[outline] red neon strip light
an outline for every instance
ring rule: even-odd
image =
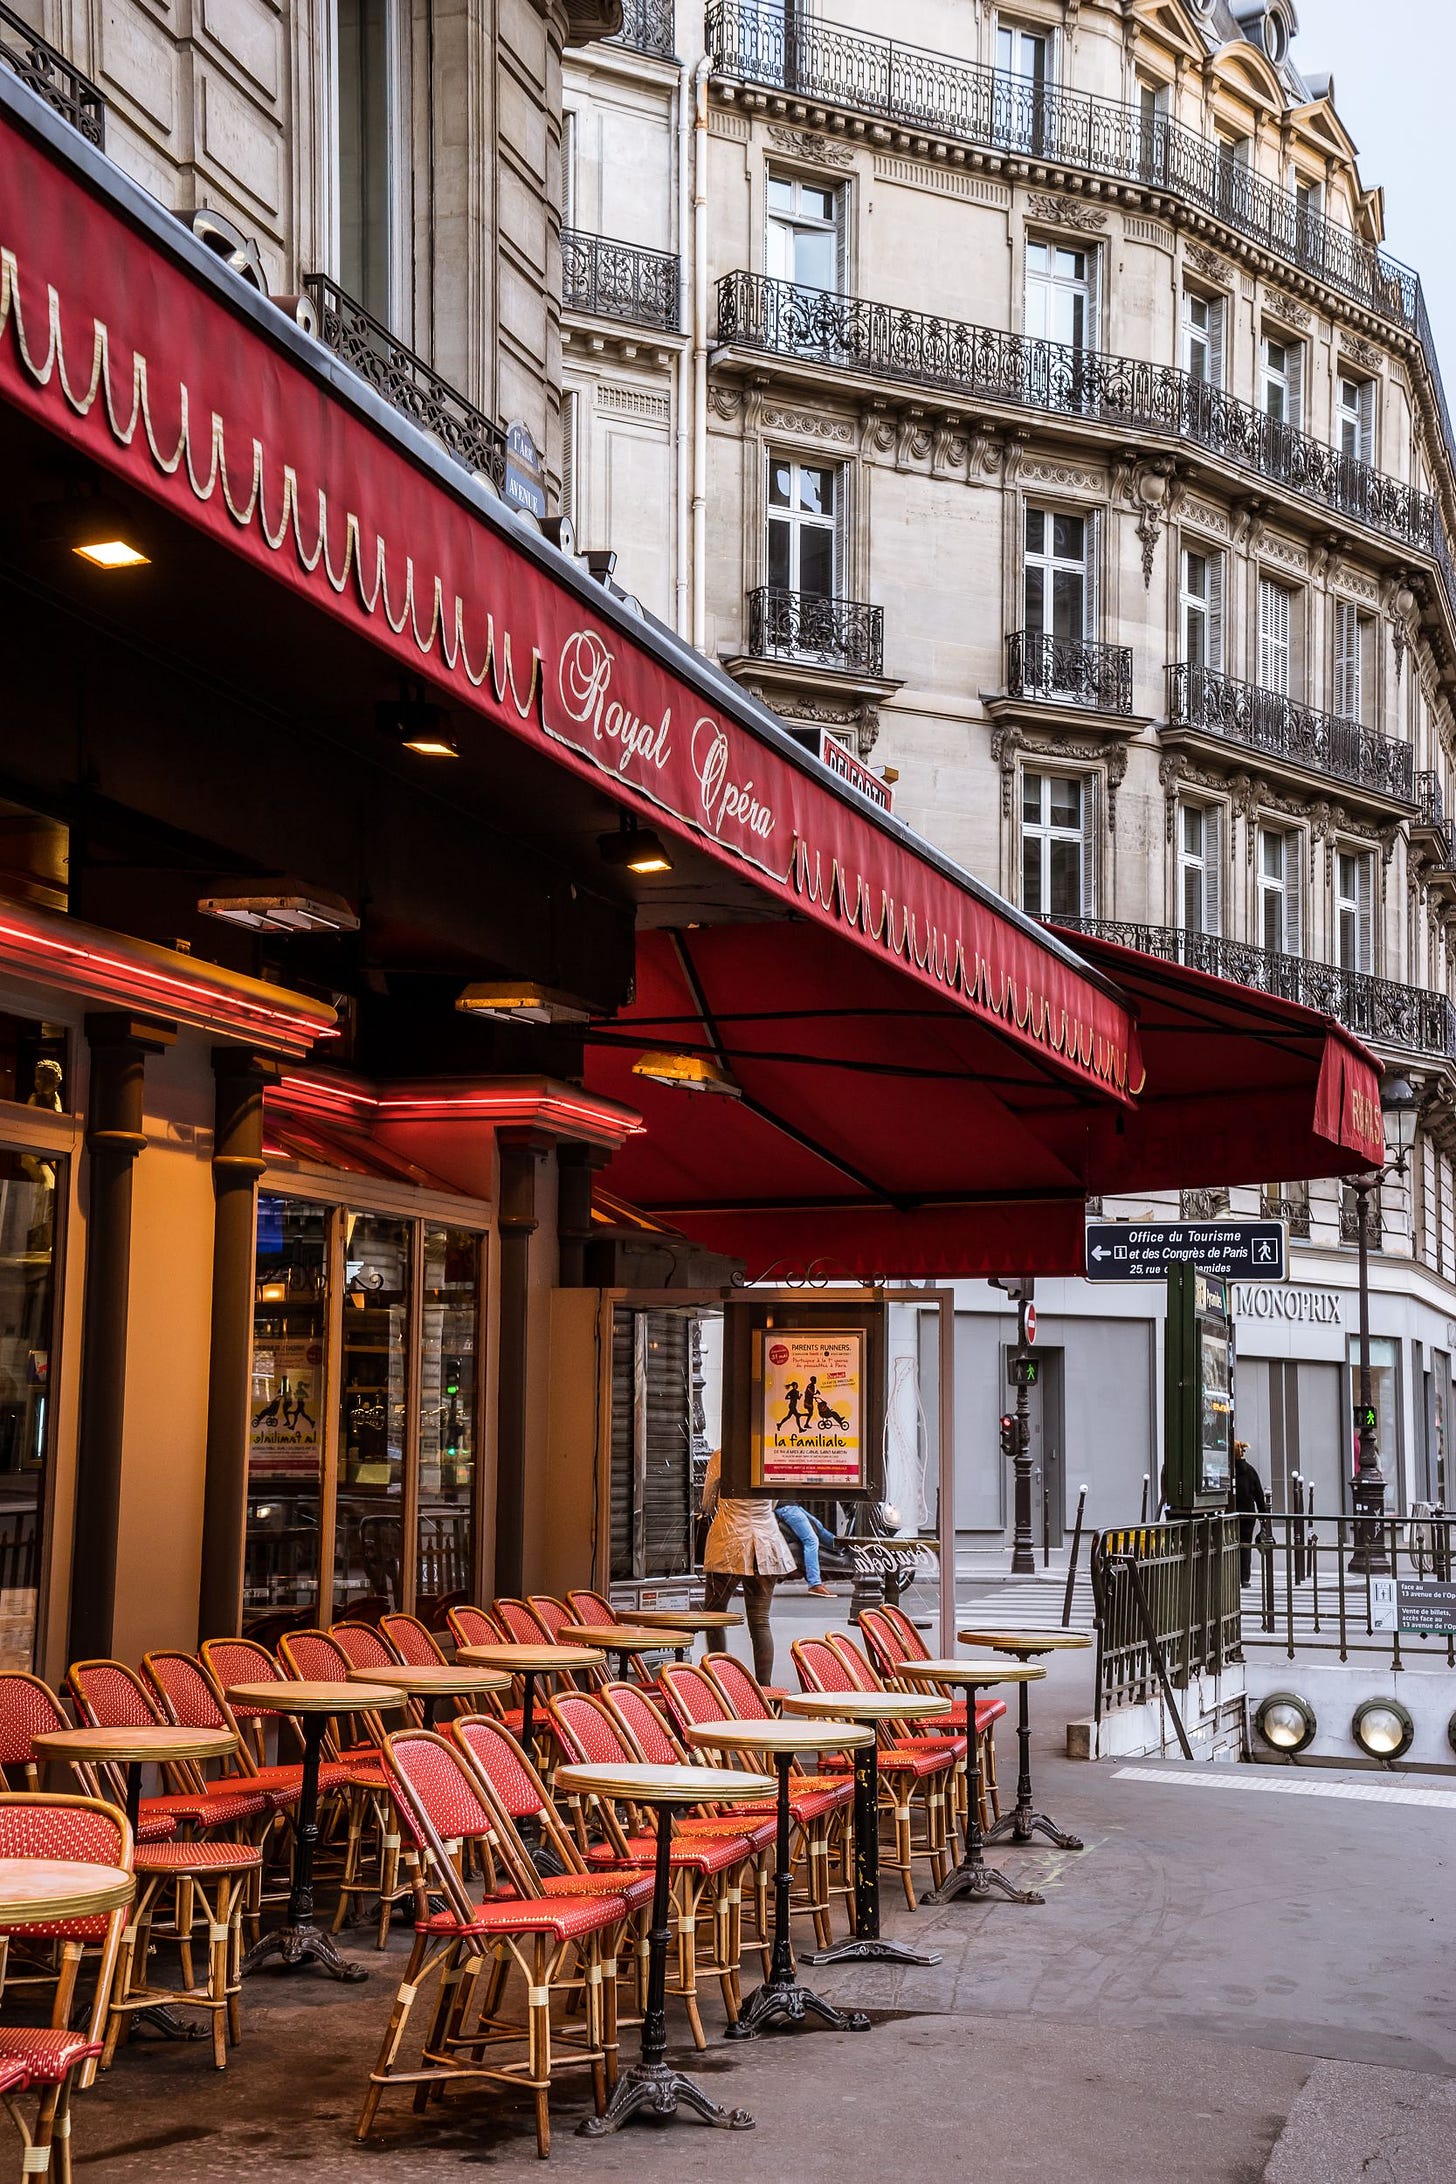
[[[546,1091],[529,1095],[510,1091],[379,1096],[341,1085],[297,1075],[286,1075],[279,1081],[278,1096],[302,1095],[298,1105],[314,1106],[363,1120],[389,1115],[402,1120],[449,1120],[469,1115],[500,1122],[542,1120],[573,1122],[619,1137],[641,1134],[646,1126],[623,1109],[568,1098]]]
[[[311,1043],[325,1032],[322,1020],[275,1008],[229,991],[160,971],[132,959],[81,946],[34,929],[0,924],[0,941],[8,940],[48,951],[77,965],[92,965],[133,982],[141,982],[172,996],[180,996],[214,1016],[232,1014],[285,1027]]]

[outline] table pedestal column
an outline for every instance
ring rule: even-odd
[[[314,1923],[313,1869],[318,1833],[318,1786],[320,1755],[326,1716],[309,1712],[302,1717],[304,1755],[300,1797],[296,1820],[293,1876],[284,1924],[264,1935],[244,1956],[241,1973],[246,1977],[276,1954],[288,1968],[312,1959],[337,1980],[356,1983],[369,1977],[366,1969],[343,1958],[330,1934]]]
[[[791,1805],[789,1787],[792,1754],[775,1754],[778,1777],[774,1944],[769,1978],[748,1998],[736,2023],[728,2027],[727,2038],[750,2038],[778,2020],[799,2025],[809,2013],[836,2029],[869,2030],[870,2020],[863,2012],[842,2012],[798,1981],[790,1933],[792,1871],[791,1866]]]
[[[1019,1689],[1018,1739],[1019,1743],[1019,1768],[1016,1803],[1012,1811],[1001,1816],[985,1834],[984,1841],[987,1846],[1003,1842],[1030,1843],[1039,1832],[1060,1848],[1078,1851],[1084,1847],[1082,1839],[1057,1827],[1049,1817],[1036,1811],[1033,1807],[1030,1759],[1029,1686],[1022,1684]],[[969,1710],[973,1724],[974,1706]]]
[[[968,1810],[964,1856],[961,1864],[950,1872],[940,1886],[922,1895],[921,1902],[926,1905],[942,1905],[964,1897],[982,1899],[999,1895],[1012,1902],[1040,1904],[1046,1899],[1037,1892],[1017,1889],[1002,1873],[985,1865],[979,1813],[980,1801],[979,1741],[975,1731],[975,1696],[973,1687],[968,1692],[967,1776]]]
[[[728,2110],[718,2104],[692,2079],[666,2065],[666,1961],[670,1938],[670,1913],[672,1808],[665,1804],[658,1808],[652,1922],[649,1934],[648,1991],[641,2038],[641,2060],[623,2072],[602,2115],[589,2117],[578,2126],[579,2135],[596,2138],[614,2132],[639,2112],[669,2119],[676,2116],[681,2104],[706,2123],[723,2129],[751,2129],[755,2120],[745,2110]]]
[[[816,1966],[841,1962],[871,1960],[930,1966],[943,1960],[940,1952],[918,1952],[901,1943],[880,1938],[878,1770],[877,1742],[854,1750],[854,1878],[855,1936],[828,1949],[805,1953],[804,1961]]]

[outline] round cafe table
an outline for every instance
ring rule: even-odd
[[[673,1651],[669,1630],[614,1624],[610,1625],[571,1625],[562,1627],[557,1636],[565,1643],[580,1645],[617,1655],[618,1677],[626,1678],[630,1658],[652,1652]],[[690,1641],[691,1633],[680,1631],[682,1651]]]
[[[684,1732],[687,1741],[710,1751],[739,1751],[773,1758],[778,1778],[774,1942],[769,1976],[746,2001],[736,2023],[728,2027],[728,2038],[750,2038],[780,2019],[799,2026],[810,2011],[835,2029],[869,2030],[870,2020],[861,2012],[842,2012],[798,1981],[790,1932],[791,1864],[791,1818],[790,1773],[794,1757],[801,1752],[817,1754],[875,1745],[874,1728],[842,1723],[777,1720],[725,1720],[687,1725]]]
[[[1044,1679],[1046,1670],[1023,1662],[996,1667],[961,1658],[923,1660],[906,1658],[896,1672],[907,1680],[962,1688],[966,1692],[967,1733],[967,1816],[963,1859],[937,1888],[922,1895],[921,1903],[943,1905],[963,1896],[981,1900],[998,1893],[1013,1902],[1040,1904],[1046,1900],[1036,1891],[1018,1890],[1003,1874],[985,1865],[979,1814],[980,1780],[978,1739],[974,1731],[976,1693],[1006,1683],[1027,1683]]]
[[[36,1755],[82,1764],[115,1763],[124,1767],[126,1814],[135,1840],[139,1822],[142,1768],[147,1764],[165,1765],[168,1761],[205,1760],[233,1753],[238,1739],[228,1730],[183,1728],[169,1723],[128,1727],[81,1727],[44,1733],[33,1740]]]
[[[692,1634],[708,1635],[742,1626],[744,1619],[743,1614],[729,1610],[709,1610],[704,1607],[678,1610],[636,1611],[635,1623],[639,1626],[678,1634],[663,1639],[664,1646],[682,1660],[689,1651]]]
[[[282,1681],[230,1685],[227,1694],[230,1703],[300,1718],[305,1746],[299,1803],[295,1819],[295,1850],[291,1885],[284,1924],[262,1936],[245,1955],[241,1969],[245,1977],[276,1953],[289,1967],[311,1959],[341,1982],[367,1979],[367,1970],[342,1958],[332,1937],[314,1922],[313,1872],[318,1833],[318,1782],[321,1748],[328,1719],[401,1706],[401,1689],[381,1681]]]
[[[511,1677],[504,1672],[477,1668],[444,1665],[401,1666],[350,1670],[350,1682],[386,1685],[393,1691],[421,1700],[423,1725],[427,1730],[435,1727],[437,1705],[441,1699],[465,1695],[486,1694],[510,1688]]]
[[[593,1669],[603,1665],[602,1650],[578,1645],[500,1643],[456,1646],[458,1663],[503,1670],[523,1678],[523,1710],[521,1743],[529,1759],[533,1754],[535,1678],[539,1675]]]
[[[131,1871],[107,1865],[36,1857],[0,1857],[0,1929],[104,1914],[132,1901],[136,1882]]]
[[[669,1940],[672,1817],[677,1809],[706,1801],[729,1802],[763,1798],[775,1789],[768,1776],[696,1765],[662,1766],[603,1763],[559,1767],[555,1783],[568,1793],[654,1806],[658,1810],[646,2009],[642,2024],[640,2061],[623,2071],[603,2115],[588,2117],[578,2128],[580,2135],[598,2137],[616,2131],[633,2116],[644,2111],[663,2118],[675,2117],[680,2103],[704,2121],[718,2128],[749,2129],[754,2121],[745,2111],[722,2108],[691,2078],[666,2065],[666,1963]]]
[[[1016,1803],[1011,1812],[1002,1815],[983,1837],[987,1846],[1003,1842],[1030,1843],[1039,1832],[1060,1848],[1080,1851],[1084,1846],[1081,1838],[1059,1828],[1048,1816],[1035,1810],[1033,1806],[1030,1757],[1029,1686],[1024,1680],[1020,1685],[1018,1722],[1019,1764]],[[979,1646],[1028,1662],[1052,1653],[1090,1648],[1093,1639],[1081,1632],[1010,1632],[1000,1629],[978,1627],[957,1632],[964,1644]]]
[[[941,1952],[917,1951],[900,1942],[882,1938],[880,1930],[878,1737],[874,1735],[854,1748],[854,1879],[855,1931],[853,1937],[822,1951],[806,1952],[806,1961],[815,1965],[854,1960],[886,1961],[929,1966],[941,1962]],[[871,1724],[939,1719],[951,1711],[951,1702],[940,1695],[858,1690],[834,1693],[786,1693],[783,1703],[784,1714]]]

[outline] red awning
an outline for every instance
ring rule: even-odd
[[[1088,1160],[1089,1190],[1107,1192],[1303,1180],[1378,1167],[1384,1160],[1378,1065],[1353,1037],[1332,1020],[1299,1004],[1098,938],[1068,935],[1075,950],[1113,978],[1135,1008],[1145,1071],[1132,1114],[1093,1120]]]
[[[647,1128],[620,1148],[608,1172],[611,1188],[710,1247],[745,1260],[750,1278],[820,1273],[825,1278],[1082,1271],[1085,1195],[1170,1187],[1304,1179],[1351,1171],[1380,1160],[1378,1074],[1368,1055],[1338,1027],[1308,1010],[1180,967],[1076,937],[1134,1002],[1145,1069],[1131,1114],[1028,1071],[1008,1045],[948,1009],[928,1010],[893,968],[857,963],[829,936],[800,925],[641,935],[636,1002],[588,1050],[590,1087],[639,1109]],[[685,1095],[632,1073],[643,1050],[664,1047],[717,1059],[743,1096]]]
[[[457,710],[526,743],[749,884],[769,915],[807,920],[873,963],[891,964],[923,998],[977,1019],[1069,1080],[1120,1102],[1138,1065],[1127,1013],[1107,984],[988,890],[837,780],[710,664],[632,611],[522,524],[456,464],[9,77],[0,79],[0,398],[361,636],[402,669],[434,685]]]

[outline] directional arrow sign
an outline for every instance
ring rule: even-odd
[[[1230,1219],[1209,1221],[1145,1224],[1094,1222],[1086,1229],[1086,1275],[1093,1283],[1165,1279],[1170,1266],[1187,1262],[1217,1277],[1282,1281],[1287,1273],[1286,1231],[1281,1222]]]

